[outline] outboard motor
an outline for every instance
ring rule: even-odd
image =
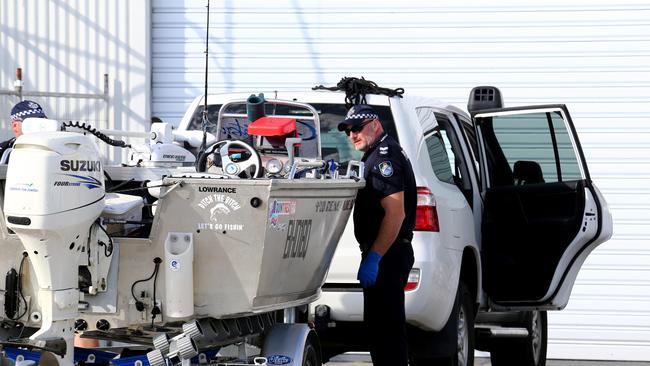
[[[90,137],[70,132],[42,132],[20,136],[16,141],[8,166],[5,194],[4,210],[8,227],[18,235],[33,265],[39,287],[39,301],[42,313],[42,328],[29,339],[43,341],[64,338],[68,349],[59,351],[60,365],[72,365],[74,320],[78,313],[79,292],[78,285],[78,264],[81,256],[87,256],[86,247],[88,242],[89,228],[102,212],[105,192],[103,180],[103,171],[99,152],[95,143]]]

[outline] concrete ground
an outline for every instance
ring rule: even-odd
[[[546,364],[548,366],[650,366],[650,362],[624,362],[602,361],[587,361],[565,360],[548,360]],[[370,366],[371,364],[370,356],[366,353],[347,353],[349,354],[340,355],[334,358],[329,362],[324,365],[328,366]],[[475,359],[474,366],[490,366],[491,364],[489,358],[480,357]]]

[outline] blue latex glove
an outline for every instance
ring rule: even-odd
[[[363,288],[367,288],[375,284],[377,277],[378,273],[378,269],[379,263],[381,259],[381,255],[374,251],[370,251],[366,257],[362,260],[358,273],[357,278],[360,282]]]

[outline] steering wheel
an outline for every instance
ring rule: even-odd
[[[262,164],[260,155],[254,148],[244,141],[236,140],[221,140],[209,146],[199,155],[196,166],[197,172],[215,172],[214,168],[218,168],[217,172],[223,173],[230,177],[253,178],[261,177],[262,171]],[[246,158],[240,153],[230,153],[230,149],[243,149],[249,154]]]

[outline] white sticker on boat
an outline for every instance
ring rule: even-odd
[[[245,226],[241,224],[221,223],[203,222],[197,224],[197,230],[203,230],[228,231],[243,231]]]
[[[237,200],[227,195],[221,194],[211,194],[201,199],[197,206],[203,209],[211,208],[221,203],[222,211],[224,207],[228,209],[221,213],[228,213],[239,210],[241,206]]]
[[[234,198],[228,195],[222,194],[211,194],[201,199],[197,205],[197,206],[203,210],[202,218],[206,221],[197,223],[197,230],[204,230],[227,231],[244,231],[244,226],[243,224],[228,222],[226,221],[233,221],[234,218],[228,219],[231,214],[241,208],[240,203]]]

